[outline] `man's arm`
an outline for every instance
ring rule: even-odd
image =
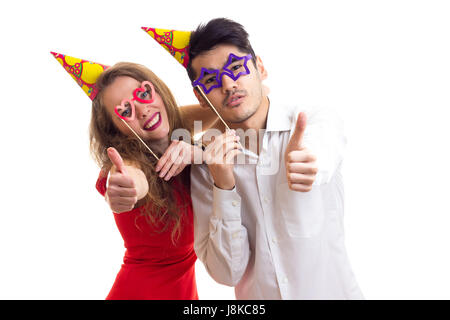
[[[194,211],[194,248],[198,257],[204,264],[206,269],[213,279],[222,284],[230,286],[234,286],[239,282],[247,267],[250,255],[250,250],[247,232],[246,228],[241,224],[241,198],[237,193],[235,188],[231,190],[223,190],[214,186],[213,182],[208,173],[208,168],[205,166],[193,166],[191,170],[191,193]]]

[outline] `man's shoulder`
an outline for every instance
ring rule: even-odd
[[[299,104],[297,105],[293,105],[290,110],[291,114],[291,120],[293,124],[295,124],[299,113],[301,112],[305,113],[307,120],[308,125],[335,125],[337,124],[342,125],[342,119],[338,111],[334,108],[329,106],[319,105],[305,105]]]
[[[276,113],[284,114],[288,116],[291,121],[295,122],[299,113],[304,112],[308,118],[314,119],[317,118],[339,118],[339,114],[337,110],[331,106],[324,105],[308,104],[299,102],[295,102],[293,99],[286,96],[281,96],[275,92],[271,93],[269,96],[271,103],[275,109]]]
[[[205,182],[210,184],[213,183],[212,179],[209,172],[208,166],[205,164],[196,164],[191,166],[191,173],[190,171],[191,179],[191,185],[194,181],[196,183],[201,182]]]
[[[199,164],[191,165],[191,175],[194,174],[203,174],[207,173],[209,174],[208,166],[204,163],[203,164]]]

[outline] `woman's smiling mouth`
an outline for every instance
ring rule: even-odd
[[[147,131],[152,131],[156,129],[161,123],[161,116],[160,112],[157,112],[145,123],[143,129]]]

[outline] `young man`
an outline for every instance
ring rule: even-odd
[[[200,86],[228,126],[237,131],[255,133],[257,140],[256,145],[240,139],[245,148],[240,151],[238,139],[229,131],[215,138],[205,150],[208,165],[193,166],[191,170],[191,191],[195,216],[195,251],[212,277],[219,283],[235,287],[236,299],[363,299],[362,294],[352,272],[345,249],[343,223],[343,188],[340,170],[345,139],[339,121],[330,111],[303,108],[299,106],[282,104],[275,94],[267,95],[261,82],[268,77],[262,61],[256,56],[248,40],[248,35],[241,25],[228,19],[215,19],[193,31],[190,40],[188,74],[193,83]],[[202,106],[209,107],[201,95],[195,92]],[[237,164],[228,161],[242,156],[246,160]]]

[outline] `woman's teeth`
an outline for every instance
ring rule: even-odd
[[[153,119],[153,120],[148,123],[144,128],[145,129],[149,129],[155,125],[160,119],[160,115],[158,112],[157,114]]]

